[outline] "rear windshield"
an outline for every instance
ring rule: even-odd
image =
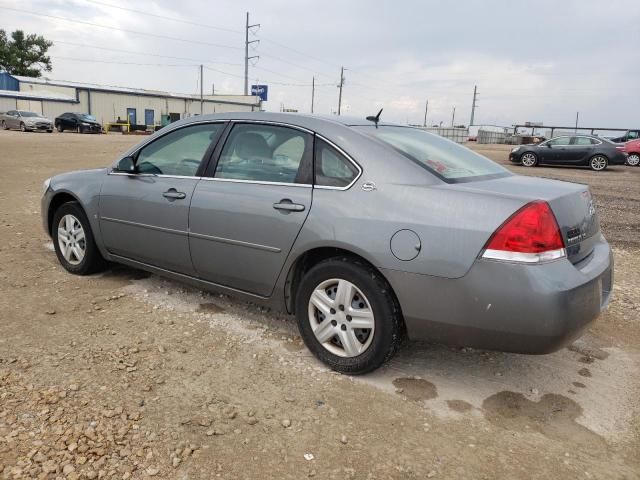
[[[485,157],[444,138],[424,131],[420,129],[408,127],[384,126],[376,127],[372,125],[353,127],[358,130],[385,143],[438,177],[448,183],[457,183],[489,179],[510,176],[511,172]]]

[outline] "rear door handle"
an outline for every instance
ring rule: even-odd
[[[293,203],[290,199],[283,199],[278,203],[274,203],[272,208],[279,210],[291,212],[300,212],[305,210],[305,206],[301,204],[297,204]]]
[[[186,198],[186,194],[183,192],[178,192],[176,189],[172,188],[162,194],[164,197],[170,199],[182,199]]]

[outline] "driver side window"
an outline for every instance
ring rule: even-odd
[[[136,165],[139,173],[147,173],[161,175],[195,176],[204,156],[212,141],[216,139],[224,125],[220,123],[212,123],[208,124],[201,124],[184,127],[163,136],[141,149],[137,157]]]

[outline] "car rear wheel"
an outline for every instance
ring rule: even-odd
[[[636,166],[640,165],[640,154],[636,153],[633,153],[628,156],[627,160],[627,164],[631,166]]]
[[[301,335],[305,343],[315,356],[334,370],[348,374],[364,374],[379,367],[396,352],[402,340],[404,329],[400,308],[386,280],[373,268],[355,259],[340,257],[322,261],[308,271],[301,280],[296,297],[296,316]]]
[[[589,164],[591,169],[595,171],[599,171],[603,170],[607,167],[608,163],[608,158],[603,155],[595,155],[595,156],[591,158]]]
[[[77,275],[86,275],[103,270],[106,264],[95,243],[89,222],[83,210],[77,202],[68,202],[59,207],[54,214],[52,228],[52,236],[54,243],[55,251],[59,261],[66,270]]]
[[[530,152],[527,152],[522,155],[521,160],[522,165],[526,167],[534,167],[537,165],[538,161],[537,157],[534,153]]]

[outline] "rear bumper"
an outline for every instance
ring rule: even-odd
[[[613,284],[613,260],[608,243],[602,238],[588,257],[575,265],[565,259],[541,265],[525,265],[478,259],[464,278],[451,279],[387,270],[382,271],[392,285],[401,305],[409,337],[456,345],[520,353],[539,354],[554,352],[577,338],[608,304]]]

